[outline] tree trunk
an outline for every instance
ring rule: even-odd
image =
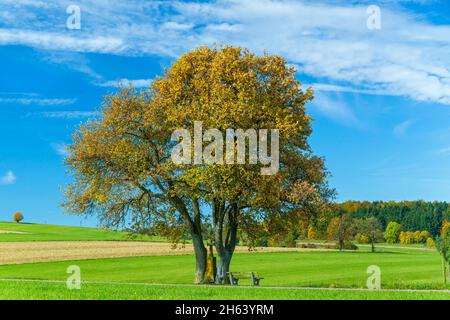
[[[339,240],[339,250],[342,251],[344,247],[344,240],[340,239]]]
[[[232,256],[232,252],[228,250],[224,250],[223,254],[218,254],[218,263],[217,270],[216,283],[221,284],[229,284],[229,278],[227,273],[229,272],[230,265]]]
[[[207,263],[205,277],[205,282],[210,283],[215,283],[217,272],[217,261],[213,251],[213,245],[209,245],[209,252],[207,258]]]
[[[442,272],[444,285],[448,284],[447,283],[447,275],[446,264],[443,258],[442,259]]]
[[[199,204],[198,199],[194,198],[192,200],[192,204],[194,215],[192,218],[184,202],[178,197],[172,197],[171,200],[174,205],[181,214],[188,229],[190,233],[192,238],[196,262],[195,276],[194,283],[197,284],[205,283],[205,277],[207,261],[207,251],[203,241],[201,219],[200,205]]]
[[[374,241],[372,239],[371,244],[371,252],[374,253],[375,251]]]
[[[192,236],[195,255],[196,262],[195,277],[194,283],[196,284],[200,284],[205,283],[206,263],[207,257],[207,253],[206,249],[204,245],[202,236],[194,233],[192,231]]]
[[[228,217],[224,220],[223,218],[217,219],[215,226],[215,244],[218,260],[216,283],[221,284],[229,284],[230,282],[227,274],[230,270],[230,265],[237,241],[237,231],[238,227],[237,222],[237,216],[239,211],[236,204],[231,204],[229,209],[224,213],[223,217]]]

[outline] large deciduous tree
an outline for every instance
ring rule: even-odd
[[[107,97],[98,117],[81,126],[74,135],[67,162],[75,181],[65,189],[66,198],[65,206],[69,213],[99,215],[102,224],[112,227],[128,225],[131,230],[142,231],[157,227],[160,231],[176,240],[188,232],[194,245],[196,261],[195,282],[201,283],[205,281],[206,258],[205,240],[212,240],[218,256],[217,282],[224,283],[237,242],[238,227],[250,235],[256,235],[255,228],[266,226],[264,222],[311,215],[332,196],[333,191],[328,188],[323,159],[313,154],[307,140],[311,133],[311,118],[305,113],[305,104],[313,98],[312,89],[302,90],[293,67],[289,67],[281,56],[258,56],[240,48],[227,46],[222,48],[201,47],[180,57],[163,76],[155,79],[148,90],[138,91],[130,87],[123,88],[114,95]],[[179,129],[187,129],[194,138],[194,123],[202,122],[203,130],[214,128],[224,133],[227,129],[279,129],[279,170],[271,175],[261,175],[262,163],[250,163],[248,153],[244,164],[196,163],[175,164],[170,155],[177,142],[172,141],[172,133]],[[203,148],[213,139],[203,139]]]

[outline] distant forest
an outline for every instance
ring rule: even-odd
[[[448,203],[444,202],[407,201],[401,202],[372,202],[348,201],[338,204],[338,207],[353,217],[351,218],[375,217],[381,222],[384,229],[389,222],[394,221],[402,225],[403,231],[428,230],[434,236],[438,235],[441,227],[444,220],[450,220],[450,207]]]

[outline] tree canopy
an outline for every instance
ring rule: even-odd
[[[115,227],[127,225],[135,232],[158,226],[162,232],[176,240],[187,231],[193,241],[196,257],[195,282],[200,283],[204,281],[206,262],[205,240],[213,240],[219,260],[217,281],[223,284],[236,245],[238,227],[250,235],[258,235],[254,228],[276,225],[275,221],[308,216],[329,200],[333,193],[327,184],[327,172],[322,158],[314,155],[308,143],[308,138],[311,134],[311,117],[306,114],[305,105],[314,98],[311,89],[303,90],[295,75],[296,70],[281,57],[268,55],[258,56],[244,49],[227,46],[220,48],[201,47],[180,57],[162,76],[155,79],[150,89],[139,91],[131,87],[125,87],[113,95],[106,97],[99,116],[83,125],[75,132],[66,162],[74,179],[73,183],[65,190],[66,200],[64,205],[71,214],[97,214],[105,225]],[[221,132],[231,129],[279,130],[279,170],[271,175],[261,175],[262,163],[252,163],[246,153],[246,163],[175,163],[170,156],[177,141],[173,141],[172,133],[179,129],[187,129],[193,140],[195,122],[201,122],[204,130],[212,129]],[[203,150],[209,150],[217,157],[217,150],[208,148],[213,142],[217,144],[217,134],[203,140]]]

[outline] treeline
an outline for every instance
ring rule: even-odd
[[[384,230],[389,222],[394,221],[398,223],[402,226],[402,230],[406,231],[427,230],[433,236],[439,235],[443,221],[450,220],[450,207],[448,203],[444,202],[407,201],[399,202],[383,202],[379,201],[373,202],[348,201],[342,203],[336,204],[338,208],[355,218],[375,217],[381,223]]]
[[[394,233],[394,239],[390,242],[406,244],[420,243],[432,245],[432,238],[439,236],[444,221],[450,221],[450,205],[444,202],[407,201],[399,202],[371,202],[348,201],[341,203],[333,203],[322,211],[311,215],[305,214],[292,217],[285,217],[265,223],[251,233],[253,241],[249,241],[247,233],[240,231],[239,238],[241,244],[251,243],[257,246],[296,246],[296,241],[317,239],[341,242],[342,247],[343,242],[348,243],[354,240],[359,243],[381,242],[385,241],[385,232],[388,225],[393,223],[398,226]]]

